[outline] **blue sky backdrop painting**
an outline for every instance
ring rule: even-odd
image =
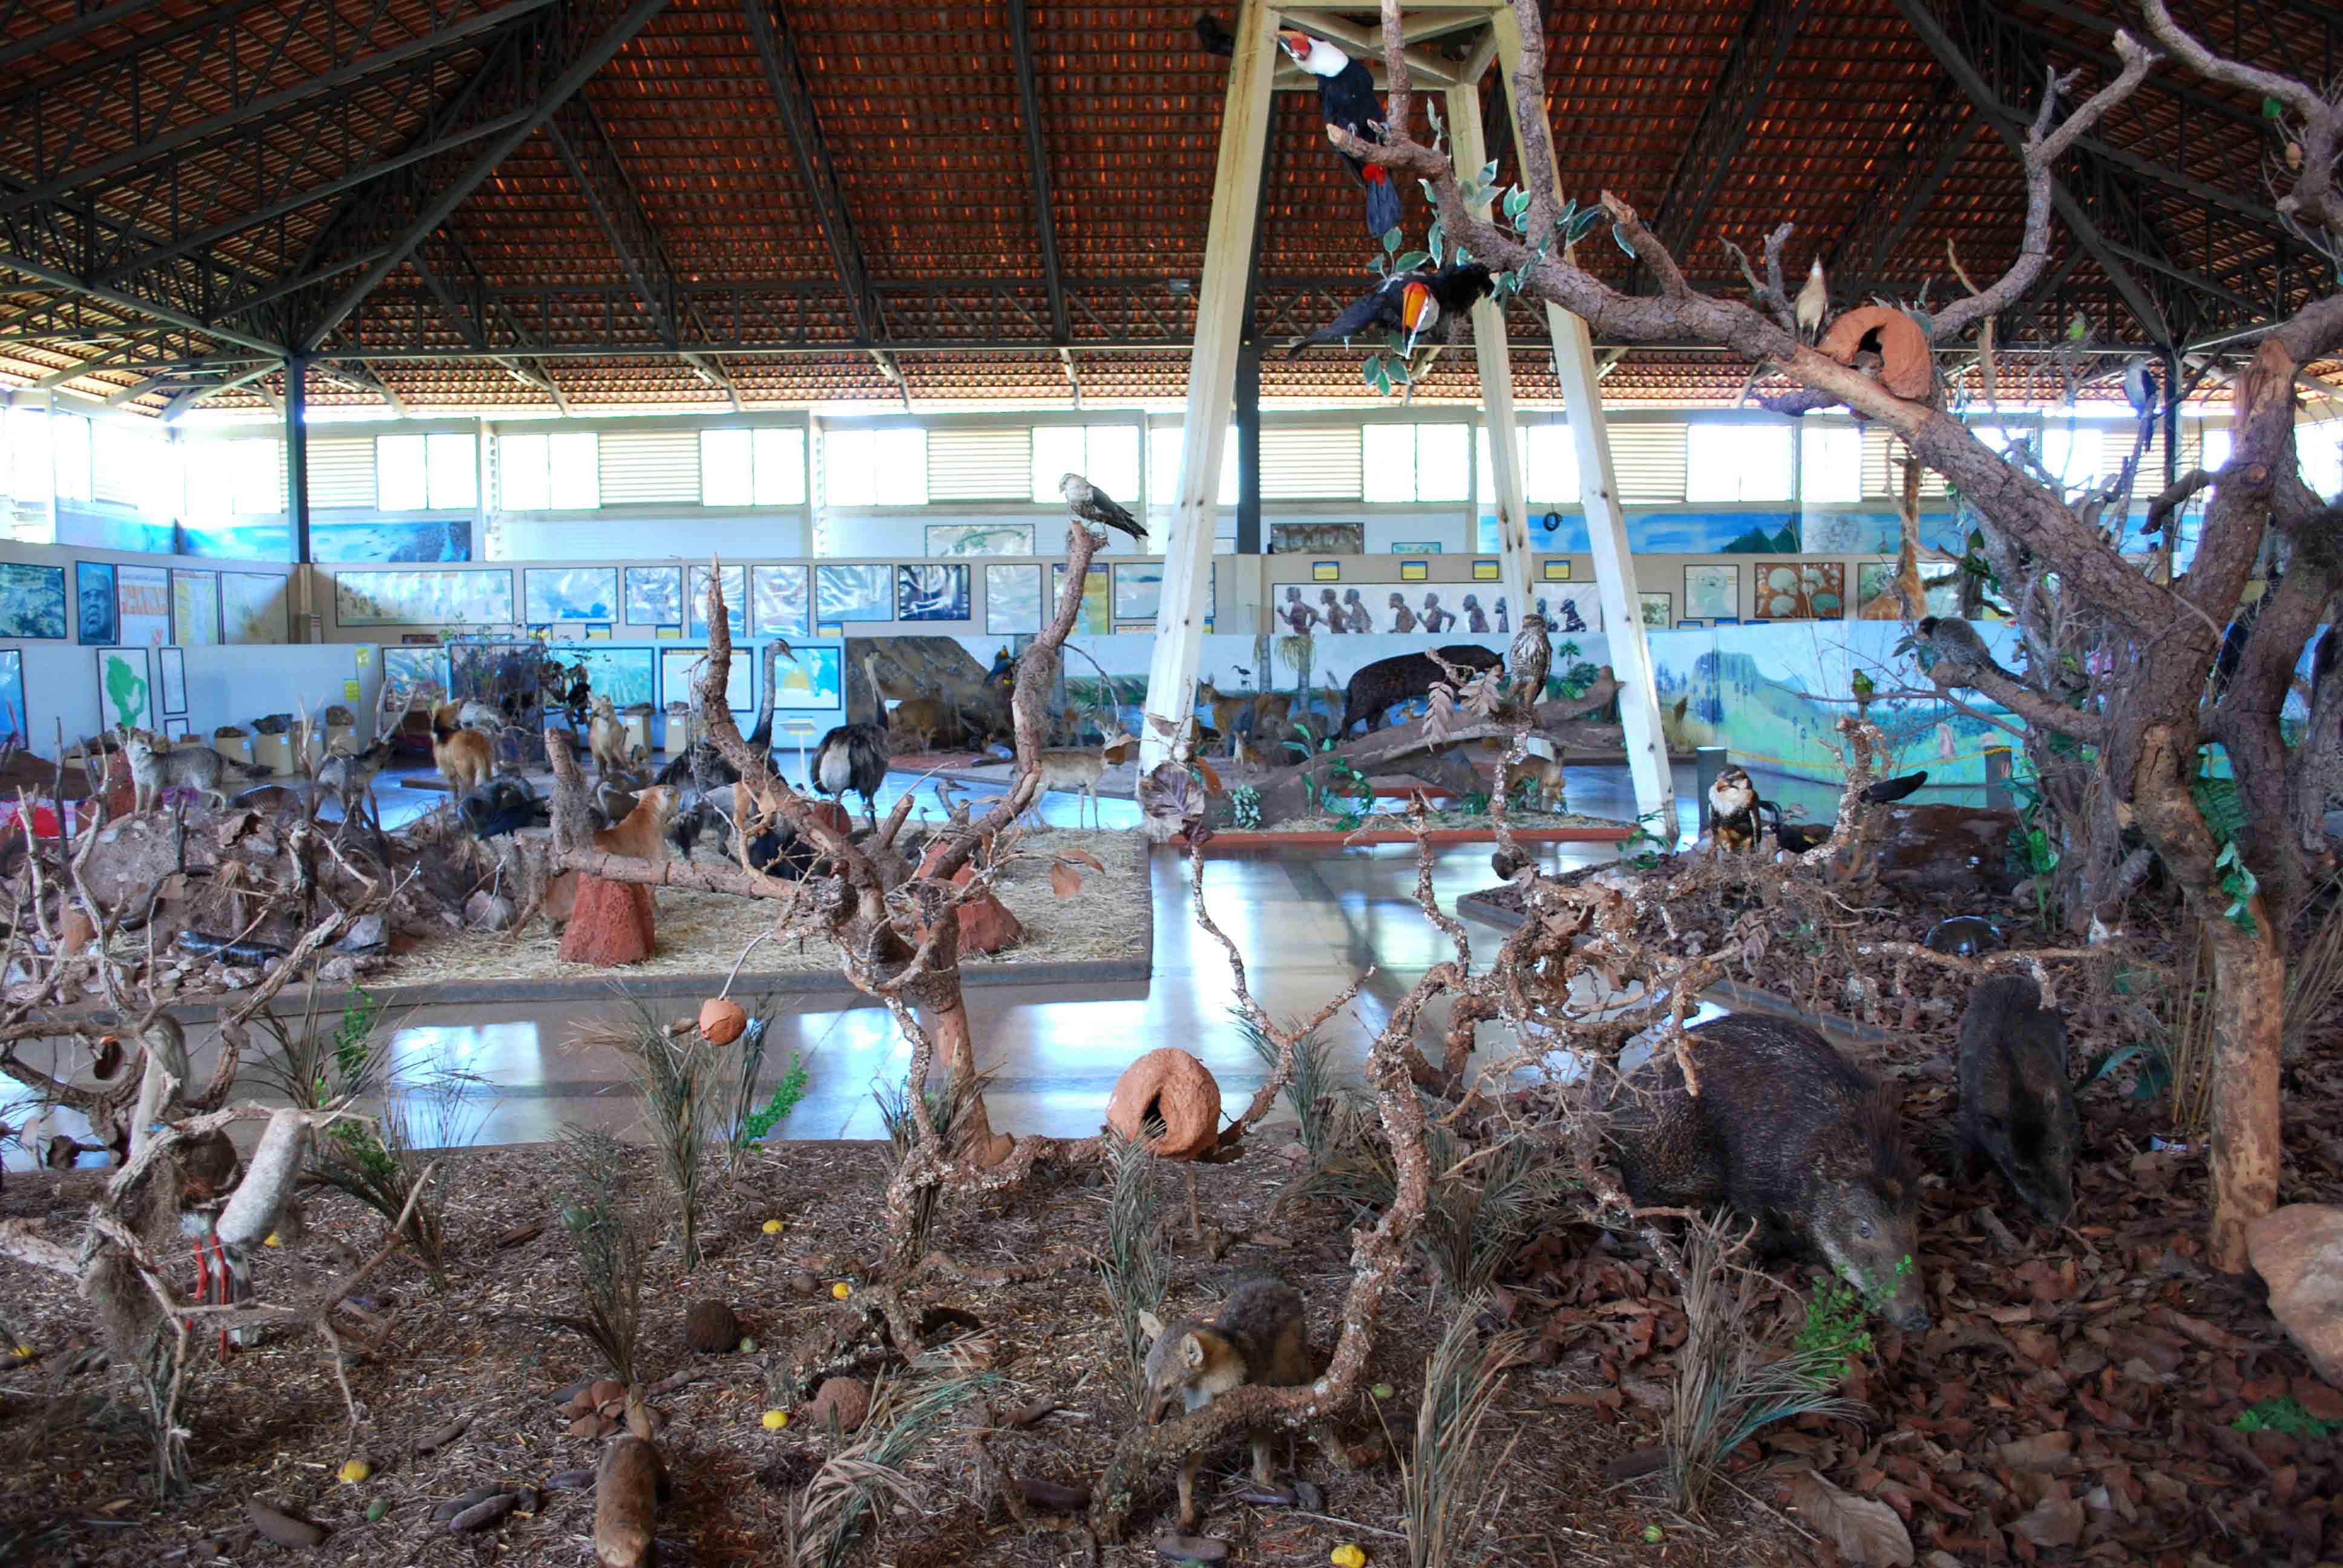
[[[617,619],[618,568],[557,568],[525,569],[525,619],[531,624],[568,621],[611,622]]]

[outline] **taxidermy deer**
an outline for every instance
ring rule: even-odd
[[[607,695],[596,695],[591,700],[592,718],[589,729],[589,747],[598,771],[606,777],[625,769],[629,759],[624,728],[617,717],[613,699]]]
[[[1036,757],[1043,791],[1063,790],[1089,799],[1094,825],[1102,827],[1097,790],[1107,764],[1104,746],[1097,749],[1055,749],[1040,751]],[[1077,800],[1077,826],[1081,824],[1081,799]]]

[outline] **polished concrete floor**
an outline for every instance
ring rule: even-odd
[[[1080,1137],[1097,1130],[1111,1083],[1133,1057],[1171,1043],[1195,1052],[1221,1081],[1225,1102],[1241,1103],[1262,1081],[1262,1065],[1229,1012],[1235,993],[1224,950],[1195,924],[1185,856],[1161,848],[1155,852],[1153,975],[1145,985],[971,987],[967,995],[981,1064],[996,1074],[988,1104],[996,1128]],[[1333,851],[1276,850],[1208,859],[1202,886],[1213,918],[1242,951],[1253,996],[1280,1019],[1312,1012],[1359,974],[1370,974],[1356,1001],[1328,1028],[1343,1068],[1354,1075],[1367,1042],[1410,986],[1452,950],[1415,907],[1413,849],[1398,846]],[[604,1126],[625,1136],[639,1133],[624,1068],[610,1053],[572,1044],[578,1024],[614,1003],[421,1007],[390,1021],[398,1069],[417,1078],[445,1068],[477,1075],[480,1082],[450,1127],[449,1139],[500,1143],[550,1139],[568,1122]],[[910,1053],[888,1014],[877,1007],[794,1008],[784,1000],[777,1009],[768,1050],[768,1085],[796,1055],[809,1072],[810,1091],[777,1136],[860,1139],[884,1136],[871,1090],[902,1080]],[[1633,794],[1624,767],[1570,769],[1570,805],[1577,811],[1632,819]],[[1443,907],[1493,881],[1486,845],[1441,851],[1433,884]],[[376,789],[382,817],[392,827],[447,799],[386,777]],[[1552,866],[1584,865],[1615,855],[1611,845],[1545,847]],[[1770,790],[1825,818],[1834,799],[1826,789],[1794,786]],[[1477,961],[1486,963],[1503,936],[1496,929],[1467,920]],[[1687,834],[1695,808],[1690,768],[1679,768],[1675,783]],[[1074,799],[1052,795],[1044,813],[1051,824],[1072,825]],[[1135,825],[1131,803],[1106,800],[1105,826]],[[897,774],[880,800],[882,812],[914,779]],[[17,1124],[22,1113],[0,1100],[0,1121]],[[414,1096],[409,1107],[430,1121],[427,1098]],[[735,994],[754,996],[753,977],[744,977]],[[1435,1008],[1423,1027],[1436,1030],[1443,1014]],[[6,1159],[21,1166],[25,1151],[11,1147]]]

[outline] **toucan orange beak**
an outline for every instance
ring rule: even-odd
[[[1296,30],[1281,30],[1277,35],[1280,45],[1296,60],[1305,59],[1312,47],[1312,40],[1308,34]]]
[[[1435,308],[1428,287],[1421,283],[1410,283],[1404,289],[1403,298],[1403,324],[1412,333],[1430,324],[1430,317]]]

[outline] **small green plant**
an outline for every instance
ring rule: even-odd
[[[1511,1442],[1493,1458],[1478,1452],[1483,1425],[1496,1401],[1505,1369],[1525,1357],[1533,1337],[1525,1329],[1505,1330],[1482,1344],[1479,1322],[1486,1309],[1486,1298],[1477,1294],[1458,1300],[1436,1349],[1427,1361],[1411,1458],[1401,1461],[1403,1525],[1410,1568],[1438,1568],[1463,1560],[1474,1513],[1512,1452]]]
[[[634,1382],[640,1322],[640,1293],[648,1248],[635,1215],[620,1198],[620,1183],[627,1159],[622,1145],[606,1130],[573,1126],[564,1129],[560,1143],[574,1197],[559,1216],[562,1228],[571,1235],[578,1251],[577,1283],[581,1316],[546,1314],[546,1322],[578,1332],[593,1347],[616,1382]]]
[[[1488,815],[1493,799],[1491,792],[1483,789],[1466,793],[1460,801],[1460,809],[1463,815],[1476,817]]]
[[[2231,1425],[2239,1432],[2273,1432],[2301,1440],[2316,1441],[2343,1430],[2343,1422],[2324,1421],[2314,1416],[2292,1396],[2277,1396],[2261,1401],[2241,1414]]]
[[[1648,869],[1655,868],[1661,863],[1664,847],[1673,843],[1674,835],[1671,832],[1664,838],[1658,830],[1662,825],[1663,810],[1655,809],[1638,817],[1617,845],[1622,860],[1638,869]]]
[[[1100,1278],[1114,1316],[1124,1353],[1124,1380],[1134,1412],[1143,1408],[1146,1395],[1145,1361],[1152,1341],[1143,1323],[1157,1313],[1166,1293],[1168,1271],[1159,1231],[1163,1199],[1161,1161],[1141,1142],[1115,1138],[1110,1146],[1111,1186],[1107,1221],[1107,1249],[1099,1264]]]
[[[787,1117],[804,1098],[809,1090],[809,1076],[797,1053],[793,1052],[790,1066],[764,1106],[750,1112],[740,1123],[745,1141],[753,1142],[762,1139],[776,1125]]]
[[[1261,809],[1261,795],[1256,788],[1247,785],[1233,787],[1230,793],[1233,826],[1240,830],[1259,830],[1262,826]]]
[[[917,1143],[918,1127],[912,1106],[912,1088],[908,1080],[893,1083],[872,1082],[872,1093],[890,1139],[887,1178],[889,1181]],[[966,1077],[956,1074],[945,1088],[924,1091],[924,1099],[938,1138],[947,1150],[954,1147],[956,1134],[964,1130],[966,1114],[981,1100],[990,1075],[980,1073]],[[913,1208],[910,1261],[923,1256],[941,1202],[941,1185],[931,1184],[920,1188]]]
[[[1321,1032],[1314,1030],[1296,1040],[1294,1067],[1282,1092],[1296,1119],[1299,1140],[1314,1162],[1323,1153],[1328,1121],[1335,1091],[1331,1047]],[[1231,1015],[1263,1065],[1273,1070],[1282,1053],[1276,1042],[1242,1009],[1232,1007]]]
[[[1805,1322],[1794,1342],[1794,1351],[1816,1368],[1829,1372],[1828,1383],[1835,1383],[1875,1347],[1866,1326],[1870,1309],[1865,1292],[1853,1285],[1830,1277],[1819,1279],[1806,1304]]]

